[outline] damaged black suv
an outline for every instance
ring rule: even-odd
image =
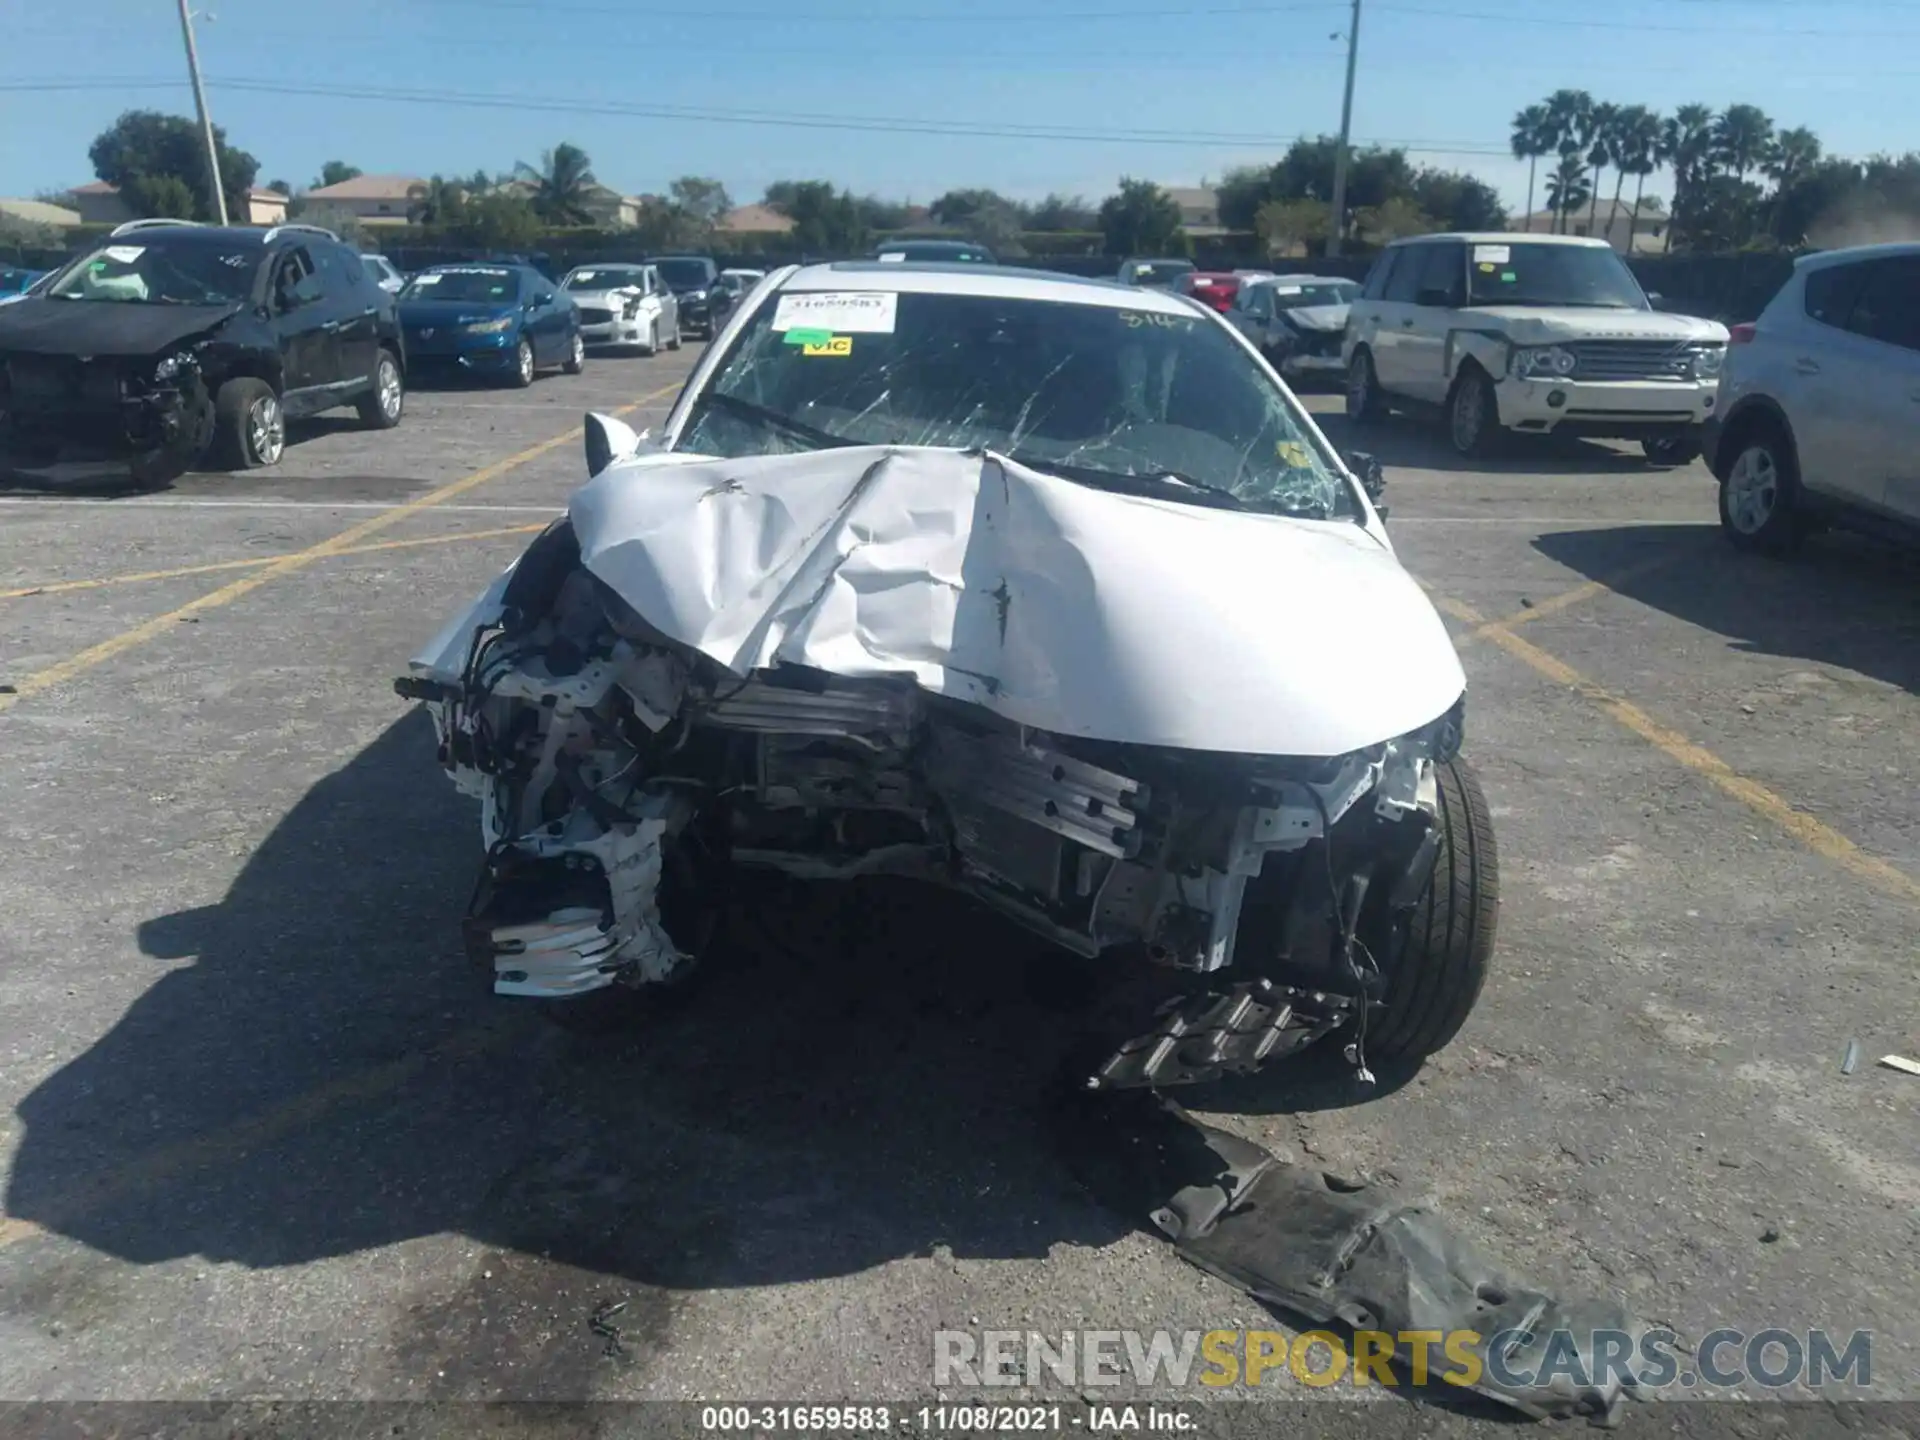
[[[335,234],[315,226],[287,225],[261,230],[148,219],[121,226],[100,246],[67,265],[31,296],[0,308],[0,472],[54,471],[109,462],[146,487],[162,486],[204,461],[226,470],[275,465],[284,452],[286,421],[349,405],[373,429],[397,425],[404,403],[405,354],[393,300]]]

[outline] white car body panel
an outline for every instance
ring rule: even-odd
[[[568,507],[586,567],[661,632],[742,676],[781,663],[853,678],[908,674],[923,688],[1053,733],[1132,744],[1253,754],[1334,756],[1388,740],[1441,716],[1466,686],[1444,623],[1390,551],[1357,525],[1215,510],[1101,492],[996,457],[927,448],[863,447],[728,461],[644,455],[617,462],[577,493]],[[462,620],[433,642],[415,664],[442,676],[457,671],[471,622]],[[1329,595],[1341,597],[1338,624],[1324,619]],[[1353,636],[1367,636],[1367,663],[1356,664]],[[1170,616],[1205,617],[1205,624],[1172,624]]]
[[[1140,939],[1165,963],[1210,973],[1231,965],[1244,893],[1271,854],[1296,852],[1346,818],[1417,880],[1438,842],[1438,761],[1457,753],[1467,683],[1449,634],[1424,592],[1399,563],[1363,487],[1351,476],[1357,519],[1314,520],[1100,490],[978,449],[875,444],[724,458],[675,450],[690,412],[759,308],[788,293],[913,290],[1023,296],[1195,317],[1219,326],[1271,378],[1253,345],[1211,309],[1163,292],[990,270],[941,272],[874,266],[788,267],[764,279],[703,357],[659,437],[595,414],[586,423],[590,479],[517,588],[518,561],[414,657],[408,692],[429,700],[445,769],[480,804],[487,867],[552,862],[605,879],[605,905],[562,885],[548,913],[478,909],[500,994],[562,998],[609,986],[666,983],[689,960],[661,907],[662,864],[700,802],[668,773],[619,824],[574,796],[560,820],[548,812],[561,784],[597,793],[618,776],[647,785],[648,740],[683,722],[722,746],[754,745],[753,780],[730,789],[730,862],[808,877],[894,873],[956,885],[1072,951],[1091,957]],[[781,827],[823,823],[844,806],[889,812],[900,838],[847,855]],[[1208,826],[1164,828],[1185,794],[1210,817]],[[1294,401],[1302,436],[1336,454]]]

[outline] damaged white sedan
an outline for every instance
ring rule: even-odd
[[[1089,1088],[1161,1085],[1243,1071],[1337,1033],[1353,1066],[1423,1057],[1450,1041],[1477,999],[1492,948],[1498,899],[1494,841],[1480,788],[1461,758],[1466,681],[1447,631],[1384,532],[1376,465],[1337,454],[1255,348],[1203,305],[1153,290],[989,267],[919,267],[857,262],[790,268],[770,277],[709,350],[657,437],[593,415],[585,428],[590,478],[555,525],[415,659],[399,693],[428,702],[446,770],[480,802],[485,857],[466,936],[500,994],[543,999],[568,1012],[675,983],[701,962],[735,867],[768,867],[805,878],[909,875],[964,890],[1096,966],[1138,977],[1139,1006],[1084,1076]]]

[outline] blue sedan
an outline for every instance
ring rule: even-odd
[[[585,353],[577,310],[571,298],[531,267],[517,264],[457,264],[432,267],[415,275],[396,298],[409,369],[417,373],[435,372],[476,375],[519,387],[530,385],[539,369],[557,366],[574,375],[584,370]]]

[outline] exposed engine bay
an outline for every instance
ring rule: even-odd
[[[464,660],[398,681],[400,693],[430,702],[444,767],[481,805],[486,857],[467,923],[468,952],[491,968],[496,993],[559,1000],[614,986],[670,985],[695,965],[730,868],[761,867],[812,880],[899,874],[962,889],[1073,954],[1142,963],[1168,974],[1153,1026],[1113,1051],[1093,1082],[1114,1087],[1169,1083],[1249,1068],[1343,1026],[1376,1001],[1383,981],[1374,955],[1426,886],[1437,846],[1435,765],[1459,752],[1464,700],[1400,737],[1329,758],[1239,754],[1124,743],[1030,727],[900,675],[845,675],[779,660],[741,673],[662,632],[585,564],[572,519],[556,522],[450,635],[465,637]]]

